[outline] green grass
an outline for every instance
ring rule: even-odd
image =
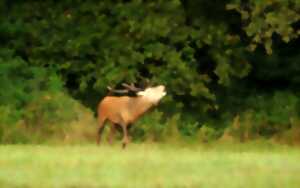
[[[98,147],[94,145],[60,146],[34,145],[4,145],[0,146],[0,187],[37,187],[41,188],[54,187],[133,187],[189,187],[214,188],[221,187],[235,188],[239,187],[244,188],[266,188],[270,187],[287,188],[300,188],[300,153],[299,149],[280,146],[265,145],[258,148],[254,144],[250,145],[226,146],[209,145],[203,146],[191,146],[187,147],[183,146],[140,144],[131,144],[126,150],[122,150],[118,144],[112,147],[105,145]]]

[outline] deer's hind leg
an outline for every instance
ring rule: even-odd
[[[121,125],[123,132],[122,147],[124,150],[125,148],[129,142],[129,138],[128,134],[127,125],[125,124],[123,124]]]

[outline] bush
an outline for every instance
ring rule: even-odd
[[[272,96],[268,95],[250,96],[246,101],[244,105],[247,104],[249,109],[240,112],[233,118],[231,123],[224,132],[223,139],[228,136],[234,139],[242,142],[245,141],[259,138],[260,137],[271,138],[276,135],[284,133],[290,132],[291,128],[295,130],[295,123],[292,123],[291,119],[298,119],[299,115],[299,100],[297,96],[291,92],[285,91],[276,91]]]
[[[55,143],[80,143],[90,141],[94,141],[97,131],[96,121],[92,111],[83,106],[77,101],[65,94],[61,93],[57,93],[55,94],[46,96],[42,95],[38,98],[25,106],[23,112],[23,116],[17,121],[12,121],[6,118],[12,117],[15,112],[10,112],[8,108],[0,107],[0,112],[5,112],[3,117],[1,117],[0,128],[0,143],[8,143],[12,144],[19,143],[46,143],[50,142]]]
[[[155,110],[146,114],[137,121],[133,126],[131,131],[131,135],[133,135],[133,139],[136,140],[146,140],[157,141],[161,140],[162,134],[164,127],[164,125],[162,121],[162,117],[163,113],[157,110]]]
[[[205,142],[203,143],[214,141],[221,136],[222,132],[222,131],[216,129],[211,126],[209,126],[205,124],[198,130],[197,136],[197,140],[198,138],[200,142]]]
[[[69,132],[72,132],[72,128],[78,129],[78,126],[69,127],[70,124],[78,124],[78,119],[83,111],[86,111],[84,107],[65,93],[62,80],[58,77],[53,68],[46,68],[34,66],[30,66],[20,58],[8,58],[6,59],[0,59],[0,114],[0,143],[37,143],[46,142],[55,137],[61,140],[72,137]],[[93,120],[93,114],[91,111],[90,114]],[[84,134],[84,128],[82,128],[82,133]]]
[[[20,111],[18,111],[10,106],[6,105],[7,106],[2,105],[1,107],[0,105],[0,112],[1,116],[0,121],[0,143],[27,143],[29,139],[29,136],[26,136],[23,131],[24,129],[24,125],[17,121],[20,119]]]
[[[170,142],[179,141],[181,138],[182,133],[180,132],[179,127],[184,123],[181,123],[181,119],[180,114],[176,114],[169,117],[164,117],[162,112],[158,111],[159,110],[154,110],[144,116],[135,123],[131,129],[130,133],[133,137],[134,140],[142,141],[157,142]]]
[[[70,97],[60,92],[55,93],[51,94],[47,92],[41,92],[36,96],[35,100],[31,101],[24,107],[24,111],[23,118],[26,122],[27,125],[35,128],[39,128],[43,126],[50,126],[54,124],[62,124],[66,122],[70,122],[71,120],[75,119],[77,114],[74,112],[75,100]]]
[[[291,128],[279,133],[275,134],[272,138],[273,141],[286,144],[293,145],[299,145],[300,143],[300,121],[299,117],[297,118],[290,118],[290,120]]]

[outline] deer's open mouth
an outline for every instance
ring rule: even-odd
[[[162,91],[162,96],[165,96],[167,93],[165,86],[162,85],[161,87],[163,88]]]

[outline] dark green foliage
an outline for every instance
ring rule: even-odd
[[[20,58],[13,58],[9,59],[0,59],[0,76],[1,82],[0,105],[11,105],[15,106],[19,108],[30,101],[32,101],[35,96],[37,92],[43,91],[52,92],[56,92],[62,90],[63,86],[58,76],[50,69],[46,69],[35,66],[29,66],[25,61]]]
[[[77,114],[74,111],[75,102],[63,93],[63,84],[60,78],[49,68],[47,69],[35,66],[29,66],[26,62],[19,58],[5,58],[0,60],[0,78],[1,82],[0,87],[0,110],[1,114],[0,123],[0,142],[11,143],[27,142],[34,139],[33,138],[37,132],[45,133],[48,132],[49,134],[60,127],[52,127],[61,125],[66,122],[69,122],[75,118]],[[42,137],[39,139],[47,139]]]
[[[299,11],[300,9],[300,5],[298,1],[284,0],[260,1],[244,1],[239,0],[235,2],[227,5],[227,9],[231,10],[233,9],[237,11],[241,14],[241,19],[245,24],[243,28],[247,35],[251,39],[251,43],[248,48],[252,51],[255,50],[258,44],[263,44],[265,49],[268,54],[272,54],[272,49],[273,39],[274,35],[279,35],[284,42],[287,43],[299,36],[299,28],[293,27],[300,19]]]
[[[54,5],[51,1],[44,3],[20,3],[12,5],[7,9],[11,12],[2,25],[3,29],[3,35],[9,38],[3,46],[12,48],[16,54],[28,60],[28,63],[43,66],[54,66],[60,70],[68,86],[76,93],[81,92],[85,94],[96,92],[102,95],[107,85],[114,85],[124,81],[129,82],[139,82],[139,78],[148,78],[154,83],[162,83],[167,84],[169,91],[181,101],[186,97],[193,97],[197,104],[202,106],[202,109],[194,109],[200,112],[212,107],[206,101],[212,101],[216,98],[207,85],[212,81],[208,74],[217,74],[220,78],[219,83],[228,84],[230,75],[238,75],[247,73],[248,65],[244,64],[231,66],[229,62],[230,57],[240,59],[229,50],[237,44],[227,34],[227,26],[219,23],[203,27],[199,24],[195,27],[186,24],[185,11],[178,0],[170,1],[144,2],[141,1],[119,2],[102,1],[100,4],[92,1],[63,2]],[[204,46],[209,46],[208,56],[213,64],[218,63],[215,70],[202,70],[202,61],[195,58]],[[191,107],[192,103],[184,105]],[[246,71],[239,71],[244,67]],[[201,23],[206,25],[208,21]]]
[[[251,95],[250,97],[244,99],[243,103],[239,107],[238,109],[230,109],[228,113],[230,115],[224,118],[228,119],[232,119],[232,121],[228,122],[228,127],[225,132],[240,141],[245,141],[261,137],[265,137],[269,138],[273,136],[284,132],[290,129],[296,124],[293,122],[298,120],[300,115],[300,101],[298,96],[288,91],[277,91],[272,94],[268,93],[268,94]],[[231,103],[236,103],[238,99],[234,99]]]
[[[197,134],[197,137],[195,138],[199,139],[200,142],[205,142],[203,143],[214,141],[218,139],[223,133],[223,131],[217,129],[212,127],[213,126],[203,125],[199,130]]]

